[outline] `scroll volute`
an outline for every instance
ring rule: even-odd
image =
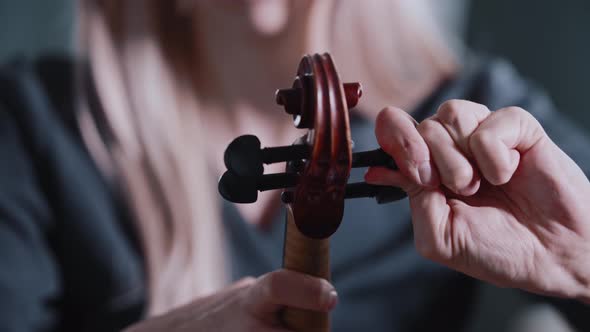
[[[333,234],[339,226],[343,216],[345,189],[350,174],[352,155],[348,106],[354,107],[360,96],[360,87],[359,83],[342,84],[330,54],[306,55],[299,64],[297,75],[292,88],[277,91],[277,102],[285,107],[286,111],[293,115],[295,125],[299,128],[308,128],[309,132],[305,139],[311,150],[310,158],[301,165],[293,165],[287,168],[300,173],[300,181],[296,187],[284,193],[292,209],[297,227],[303,234],[316,239],[326,238]]]

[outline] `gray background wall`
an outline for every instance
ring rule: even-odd
[[[472,0],[468,21],[467,38],[468,44],[479,50],[501,55],[510,59],[525,75],[538,83],[549,91],[558,107],[575,121],[590,129],[590,107],[588,101],[590,94],[590,0]]]
[[[16,55],[33,56],[41,52],[71,50],[72,2],[67,0],[51,0],[47,1],[33,0],[0,0],[0,62]]]

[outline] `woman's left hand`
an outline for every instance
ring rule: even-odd
[[[477,278],[505,287],[516,287],[537,293],[574,298],[590,303],[590,183],[582,171],[547,135],[534,117],[520,108],[512,107],[490,112],[485,106],[462,100],[453,100],[442,105],[436,115],[418,124],[404,111],[391,107],[383,110],[377,118],[376,133],[379,145],[394,158],[400,170],[395,172],[384,168],[370,168],[366,175],[366,181],[375,184],[399,186],[409,194],[416,248],[425,257]]]

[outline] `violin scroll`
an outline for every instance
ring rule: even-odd
[[[284,189],[281,197],[286,206],[287,215],[283,258],[284,268],[330,280],[329,237],[338,229],[343,217],[345,198],[375,197],[379,204],[402,199],[406,194],[399,188],[372,185],[365,183],[348,183],[351,168],[360,167],[382,166],[397,169],[395,161],[381,149],[353,153],[350,129],[349,110],[357,105],[362,95],[362,86],[358,83],[341,83],[330,54],[305,55],[300,63],[291,88],[277,90],[275,97],[277,103],[284,107],[286,113],[291,114],[296,128],[307,129],[307,133],[290,146],[262,148],[260,140],[256,136],[246,135],[236,138],[225,151],[224,162],[227,169],[219,181],[219,192],[227,200],[238,203],[252,203],[256,201],[260,190]],[[331,326],[328,313],[286,308],[280,316],[285,326],[294,331],[307,331],[327,332]],[[286,161],[287,167],[284,173],[265,174],[263,165]]]

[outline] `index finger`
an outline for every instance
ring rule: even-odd
[[[401,173],[417,184],[424,186],[434,187],[438,185],[439,179],[437,172],[431,160],[428,146],[416,128],[417,122],[403,110],[393,107],[387,107],[381,111],[377,117],[375,132],[379,144],[385,152],[392,156],[399,168]]]

